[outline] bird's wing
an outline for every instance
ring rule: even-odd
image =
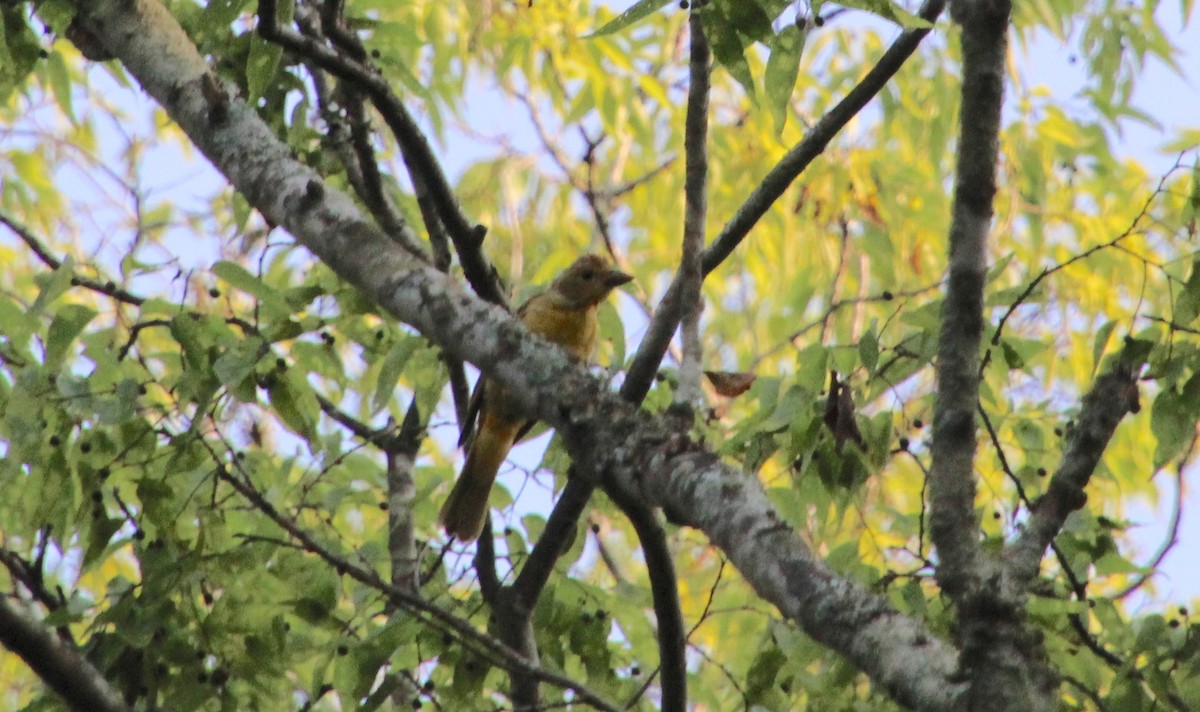
[[[469,450],[469,445],[474,435],[475,427],[485,399],[485,385],[486,379],[481,376],[477,381],[470,397],[461,427],[458,447]],[[531,302],[544,294],[544,291],[532,296],[519,306],[515,315],[520,319],[524,317]],[[534,422],[524,425],[517,438],[518,441],[528,433]]]
[[[475,425],[483,404],[485,379],[481,376],[477,381],[468,403],[461,426],[460,435],[458,446],[466,449],[474,433]]]

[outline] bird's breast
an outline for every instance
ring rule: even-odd
[[[596,306],[581,309],[565,309],[545,302],[549,300],[534,300],[529,303],[522,319],[530,331],[559,345],[576,358],[586,361],[590,356],[595,342],[597,330]]]

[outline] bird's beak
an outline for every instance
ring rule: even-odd
[[[613,269],[606,272],[604,279],[604,284],[610,289],[615,288],[633,281],[633,276],[618,270]]]

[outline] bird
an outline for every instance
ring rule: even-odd
[[[464,421],[463,440],[468,440],[466,461],[452,491],[441,509],[438,520],[449,535],[463,542],[471,542],[480,536],[487,516],[490,491],[500,467],[512,446],[532,428],[533,422],[519,412],[502,386],[489,379],[481,378]],[[632,281],[633,276],[612,267],[600,255],[588,254],[577,259],[554,279],[549,288],[526,301],[517,311],[517,316],[529,331],[556,344],[574,358],[585,362],[590,358],[597,336],[597,308],[615,288]],[[477,412],[480,423],[473,437],[467,438],[471,422]]]

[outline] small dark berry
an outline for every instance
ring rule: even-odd
[[[339,656],[344,656],[348,654],[349,650],[345,644],[342,644],[337,647],[337,651],[336,651]]]
[[[882,298],[886,301],[890,301],[894,299],[894,293],[885,290],[882,294]]]
[[[600,530],[600,526],[598,524],[594,523],[590,526],[592,533],[597,534],[598,534]]]
[[[53,447],[58,447],[61,443],[61,439],[56,435],[52,435],[49,440],[49,444]]]
[[[910,444],[910,440],[906,437],[900,437],[898,444],[900,451],[908,451]]]
[[[208,293],[211,298],[217,298],[221,295],[220,291],[216,288],[210,288]]]

